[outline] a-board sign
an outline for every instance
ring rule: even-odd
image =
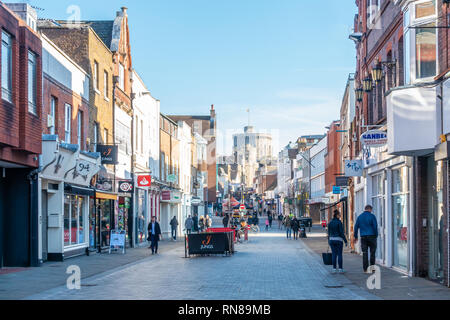
[[[109,252],[111,255],[112,250],[117,250],[121,249],[123,254],[125,254],[126,242],[126,231],[124,230],[111,230],[110,239],[110,247]]]

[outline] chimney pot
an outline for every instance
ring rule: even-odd
[[[211,105],[211,110],[214,110],[214,104]]]
[[[129,8],[126,7],[121,7],[122,12],[125,14],[127,13],[127,9]]]

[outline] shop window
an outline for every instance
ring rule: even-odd
[[[72,106],[69,104],[65,104],[65,138],[64,142],[65,142],[69,144],[71,143],[71,128]]]
[[[84,215],[85,211],[84,209],[85,199],[86,198],[74,195],[65,195],[64,206],[64,245],[67,246],[82,244],[86,242],[85,233],[85,219]]]

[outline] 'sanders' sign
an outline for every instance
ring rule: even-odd
[[[361,137],[361,143],[365,146],[374,148],[386,146],[388,142],[387,133],[383,131],[377,130],[371,130],[364,133]]]

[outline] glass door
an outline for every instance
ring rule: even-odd
[[[393,192],[392,196],[393,214],[393,240],[394,266],[408,271],[408,217],[409,203],[408,199],[409,195],[409,190],[408,167],[403,167],[392,171],[392,188]]]

